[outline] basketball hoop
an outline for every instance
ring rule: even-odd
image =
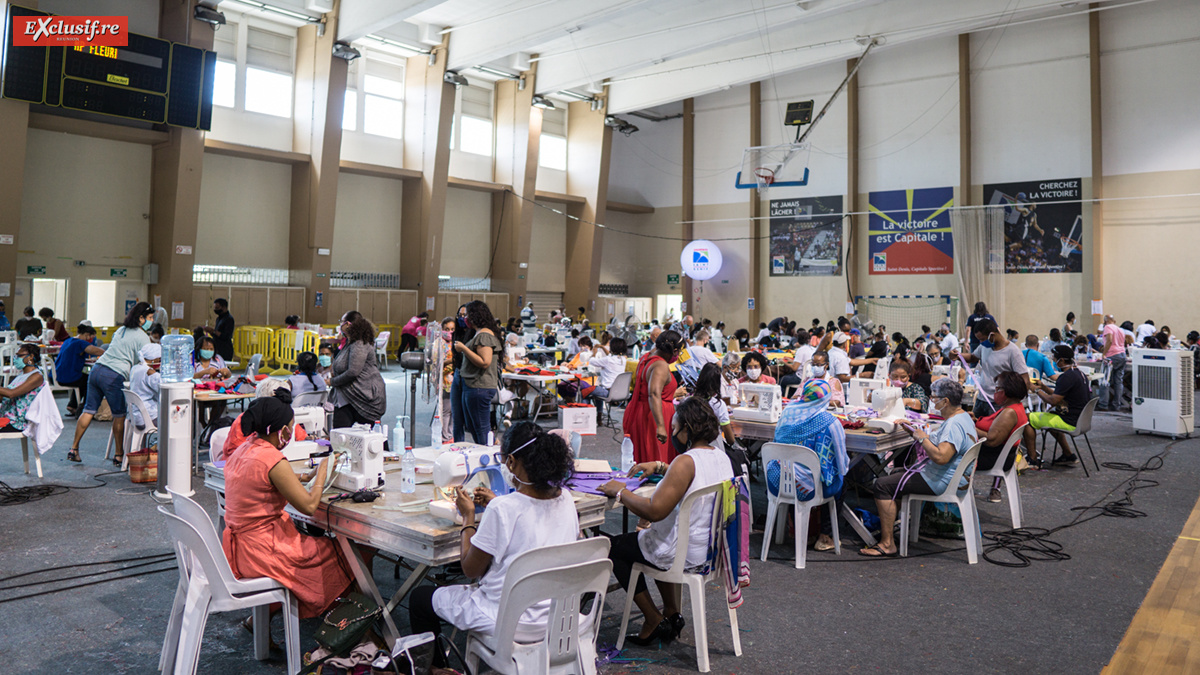
[[[775,171],[766,167],[758,167],[753,170],[758,191],[765,191],[774,181]]]
[[[751,147],[744,149],[742,165],[735,178],[735,188],[746,189],[756,188],[761,192],[773,187],[796,187],[808,185],[808,153],[810,148],[808,144],[789,143],[784,145]]]

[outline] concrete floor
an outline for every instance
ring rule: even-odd
[[[931,554],[907,559],[870,560],[856,556],[857,544],[844,532],[843,554],[809,552],[807,570],[792,568],[790,543],[774,547],[766,564],[757,560],[762,535],[752,535],[752,582],[739,615],[744,656],[735,659],[719,590],[708,591],[710,644],[713,673],[794,673],[824,669],[860,672],[987,673],[1035,672],[1096,673],[1107,663],[1200,493],[1200,440],[1173,443],[1162,469],[1145,475],[1160,485],[1135,493],[1134,506],[1145,518],[1102,518],[1052,535],[1071,559],[1015,569],[986,563],[969,566],[960,541],[922,540],[910,552]],[[170,566],[160,564],[127,571],[128,578],[12,602],[16,596],[107,578],[111,575],[18,588],[12,585],[114,568],[80,568],[0,582],[0,663],[13,673],[154,673],[178,573],[142,573]],[[104,476],[105,486],[57,495],[32,503],[0,508],[0,578],[67,564],[104,561],[170,552],[165,530],[145,487],[132,485],[125,475]],[[1106,469],[1087,478],[1079,467],[1026,474],[1021,480],[1027,525],[1052,528],[1074,519],[1073,507],[1095,503],[1132,474]],[[212,615],[206,628],[199,673],[282,673],[283,661],[255,662],[250,637],[239,625],[242,613]],[[82,442],[83,465],[64,461],[74,423],[68,419],[64,437],[45,457],[46,482],[76,486],[99,485],[88,477],[113,470],[101,457],[109,425],[96,423]],[[1127,415],[1101,415],[1097,418],[1091,441],[1101,462],[1119,461],[1139,465],[1171,444],[1169,439],[1133,435]],[[695,673],[694,635],[690,625],[679,641],[663,650],[628,648],[623,655],[633,663],[604,665],[601,672]],[[14,487],[40,483],[23,475],[16,442],[0,445],[0,480]],[[583,455],[617,462],[619,437],[604,431],[585,440]],[[615,643],[624,592],[610,594],[599,642]],[[396,368],[388,372],[389,418],[407,412],[406,389]],[[1008,506],[980,502],[984,531],[1008,529]],[[376,580],[386,594],[399,587],[389,563],[376,564]],[[417,443],[428,442],[429,405],[419,405]],[[300,624],[304,649],[311,650],[315,619]],[[214,498],[196,478],[197,499],[215,512]],[[756,514],[765,512],[762,482],[753,484]],[[615,513],[606,530],[620,532]],[[407,611],[397,611],[397,622],[407,624]],[[276,640],[282,642],[282,627],[275,623]]]

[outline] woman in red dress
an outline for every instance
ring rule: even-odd
[[[623,418],[623,431],[631,438],[634,448],[634,458],[637,463],[662,461],[669,464],[676,454],[669,441],[669,430],[674,411],[673,402],[677,384],[668,364],[675,362],[682,347],[682,338],[678,332],[669,330],[660,334],[655,342],[655,350],[643,356],[637,365],[631,397]]]

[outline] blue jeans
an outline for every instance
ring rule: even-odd
[[[1108,359],[1111,364],[1111,370],[1109,380],[1106,386],[1101,387],[1098,408],[1102,410],[1104,409],[1119,410],[1123,403],[1124,384],[1123,380],[1127,362],[1127,357],[1123,354],[1116,354]]]
[[[114,418],[126,416],[126,404],[123,392],[125,381],[124,377],[107,366],[96,364],[92,369],[88,379],[87,392],[83,413],[95,414],[98,410],[102,400],[107,400]]]
[[[493,389],[476,389],[464,384],[461,389],[462,399],[461,406],[466,427],[473,437],[475,443],[482,445],[487,444],[488,434],[491,430],[490,416],[492,399],[496,396],[497,390]]]
[[[453,376],[450,393],[453,438],[454,442],[462,442],[465,437],[465,429],[464,408],[462,404],[462,391],[465,387],[462,382],[460,374],[456,369]]]

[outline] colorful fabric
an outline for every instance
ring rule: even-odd
[[[787,405],[783,411],[776,427],[774,442],[808,447],[817,455],[821,463],[821,479],[824,495],[837,494],[842,488],[843,477],[848,470],[849,460],[845,445],[845,435],[840,422],[827,409],[833,390],[824,380],[811,380],[806,383],[800,398]],[[813,479],[810,470],[799,464],[794,464],[797,499],[801,501],[810,501],[815,495]],[[777,461],[767,465],[768,488],[772,494],[778,494],[779,481]]]
[[[646,477],[627,477],[621,472],[615,472],[577,473],[573,474],[567,484],[570,489],[577,492],[599,495],[604,494],[597,488],[610,481],[615,480],[623,482],[628,490],[633,491],[642,486],[646,481]]]
[[[6,417],[9,421],[9,426],[13,429],[20,431],[24,430],[27,422],[27,414],[34,401],[42,387],[38,387],[17,398],[0,397],[0,416]],[[18,387],[26,380],[34,374],[41,374],[37,369],[27,373],[23,373],[14,378],[8,387],[14,389]]]
[[[711,530],[708,560],[699,572],[706,575],[714,570],[719,572],[726,592],[727,606],[733,609],[741,606],[743,601],[741,589],[750,585],[749,564],[750,496],[745,476],[739,476],[723,482],[714,504],[714,526]]]

